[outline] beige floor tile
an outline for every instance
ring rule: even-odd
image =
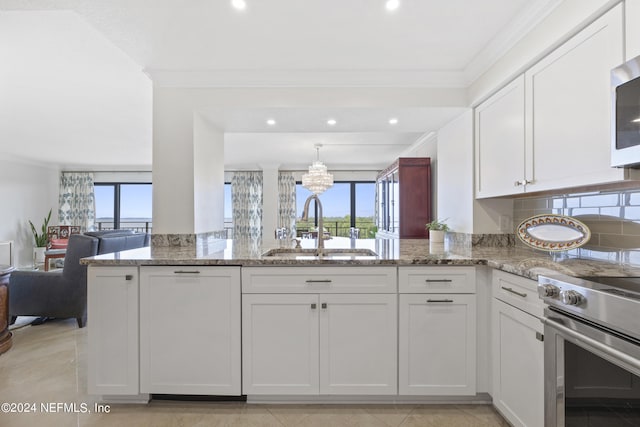
[[[110,413],[43,413],[39,410],[34,414],[0,414],[0,427],[29,427],[33,426],[58,427],[108,427],[112,426],[169,427],[380,427],[414,426],[433,427],[464,426],[481,427],[508,426],[491,406],[478,405],[262,405],[239,402],[216,402],[155,400],[146,405],[109,404]],[[38,405],[49,402],[81,405],[86,404],[91,410],[98,397],[87,395],[87,328],[78,329],[74,319],[52,321],[38,326],[28,326],[14,331],[14,347],[0,357],[0,402],[32,402]]]

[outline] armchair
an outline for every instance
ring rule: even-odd
[[[98,248],[98,238],[79,234],[74,234],[69,237],[66,253],[64,267],[61,272],[15,271],[11,276],[9,283],[9,311],[12,324],[18,315],[24,315],[63,318],[75,317],[80,328],[85,327],[87,316],[87,266],[79,263],[80,258],[96,256]]]

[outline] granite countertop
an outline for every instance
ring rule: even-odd
[[[426,239],[362,239],[334,238],[325,242],[325,248],[370,249],[378,256],[338,256],[323,258],[311,256],[262,256],[269,249],[292,248],[294,244],[286,241],[257,247],[249,242],[233,240],[215,240],[192,247],[161,246],[143,248],[85,258],[81,262],[88,265],[221,265],[244,266],[297,266],[330,265],[404,265],[483,265],[536,280],[539,274],[550,274],[559,273],[571,276],[640,276],[640,267],[604,261],[578,258],[567,253],[549,253],[521,247],[471,247],[452,244],[432,244]],[[302,240],[302,248],[314,248],[315,240]]]

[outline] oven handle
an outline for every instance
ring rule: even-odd
[[[542,322],[546,325],[558,331],[567,336],[582,342],[603,353],[613,358],[624,362],[640,371],[640,361],[614,348],[612,348],[593,339],[564,326],[548,318],[543,318]]]

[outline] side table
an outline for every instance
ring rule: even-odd
[[[12,333],[8,330],[9,324],[9,299],[8,290],[9,280],[11,273],[14,269],[14,267],[6,265],[0,265],[0,355],[10,349],[12,345]]]
[[[64,258],[66,254],[66,249],[51,249],[44,252],[45,259],[44,264],[44,271],[48,271],[50,262],[51,259],[55,259]]]

